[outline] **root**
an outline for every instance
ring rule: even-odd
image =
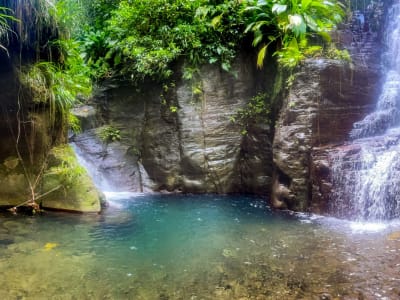
[[[63,186],[60,185],[40,195],[34,197],[11,208],[7,210],[16,215],[18,208],[23,206],[32,208],[32,211],[37,212],[35,211],[40,211],[40,206],[36,201],[58,190]]]

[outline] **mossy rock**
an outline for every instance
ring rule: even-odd
[[[6,175],[0,173],[0,184],[1,188],[0,195],[0,206],[4,207],[17,205],[29,199],[29,192],[24,174],[18,173],[13,173]]]
[[[40,200],[43,208],[80,212],[100,212],[102,195],[95,186],[92,180],[86,171],[79,164],[72,148],[68,145],[61,145],[52,149],[50,156],[48,169],[44,176],[43,183],[43,193],[56,189]]]

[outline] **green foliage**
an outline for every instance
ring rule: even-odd
[[[325,52],[325,56],[328,58],[342,60],[347,62],[351,62],[351,56],[347,49],[341,50],[340,50],[332,46],[333,47],[329,47]]]
[[[112,126],[108,125],[106,126],[104,126],[97,129],[97,133],[100,138],[104,143],[108,143],[118,141],[122,140],[121,139],[121,135],[120,130]]]
[[[172,75],[172,65],[184,56],[190,64],[195,65],[206,63],[218,63],[224,70],[229,70],[243,32],[243,22],[241,18],[239,1],[233,0],[215,1],[197,0],[170,1],[162,0],[145,1],[137,0],[108,1],[102,0],[91,1],[91,5],[85,0],[81,6],[91,17],[81,28],[85,28],[78,37],[82,42],[86,61],[93,71],[94,78],[104,78],[121,76],[139,82],[147,78],[159,80],[164,80]],[[97,15],[88,13],[96,6],[101,12]],[[74,0],[62,0],[65,4]],[[108,8],[107,14],[104,7]]]
[[[58,38],[59,34],[59,29],[56,17],[55,0],[26,0],[22,1],[10,0],[3,0],[2,5],[7,8],[8,13],[13,15],[13,20],[18,20],[18,22],[8,22],[12,33],[9,37],[10,44],[13,44],[16,49],[18,46],[22,46],[24,51],[34,51],[37,57],[52,59],[54,54],[48,42]]]
[[[38,62],[30,66],[20,74],[21,80],[31,92],[33,102],[38,105],[41,104],[47,105],[50,109],[50,119],[54,122],[57,116],[61,116],[62,121],[68,121],[69,117],[69,110],[76,102],[79,96],[82,97],[90,95],[91,91],[91,86],[90,79],[88,75],[88,71],[84,64],[82,59],[79,54],[77,44],[70,40],[61,41],[59,40],[55,42],[62,51],[59,62],[52,62],[44,61]]]
[[[12,29],[11,41],[14,51],[20,51],[20,59],[24,59],[23,67],[20,71],[20,78],[25,87],[31,91],[32,99],[28,99],[35,105],[49,107],[50,119],[55,123],[65,125],[69,119],[69,110],[77,100],[77,97],[85,97],[91,94],[90,70],[86,66],[82,57],[79,43],[69,38],[69,24],[65,19],[68,14],[66,8],[62,9],[66,1],[46,0],[27,0],[23,1],[3,0],[5,8],[0,7],[0,39]],[[79,14],[78,10],[74,11],[74,15]]]
[[[254,35],[253,46],[261,46],[258,57],[257,66],[262,67],[267,51],[271,44],[275,45],[277,49],[274,54],[283,66],[291,68],[295,66],[307,56],[311,56],[321,51],[321,46],[310,45],[309,40],[317,36],[322,37],[325,41],[330,42],[329,31],[333,29],[341,21],[344,14],[343,7],[340,1],[334,0],[329,1],[323,0],[251,0],[246,2],[247,6],[244,11],[249,17],[246,32],[252,31]]]
[[[231,121],[238,123],[242,129],[241,133],[244,135],[246,134],[251,126],[260,122],[265,122],[269,124],[271,119],[271,107],[270,102],[268,102],[269,98],[266,93],[259,93],[250,100],[248,104],[244,108],[237,111],[235,116],[231,118]]]
[[[85,174],[85,169],[81,166],[80,166],[75,157],[72,150],[69,146],[62,146],[53,149],[53,153],[57,159],[61,161],[57,165],[52,167],[46,172],[45,176],[54,175],[58,177],[58,181],[62,184],[65,189],[68,189],[74,186],[81,180],[81,176]]]
[[[60,181],[65,188],[68,189],[74,186],[79,180],[79,179],[85,172],[84,168],[78,165],[72,165],[71,162],[65,161],[63,161],[59,166],[51,168],[48,173],[50,175],[57,175],[60,179]]]
[[[0,48],[8,53],[6,46],[4,46],[4,43],[7,43],[9,38],[9,33],[11,32],[11,28],[9,24],[9,21],[16,21],[18,20],[11,15],[12,12],[13,11],[5,7],[0,7]]]
[[[177,112],[179,108],[177,106],[171,105],[169,108],[172,113],[176,113]]]
[[[68,122],[69,126],[72,131],[73,132],[77,134],[81,133],[82,129],[81,128],[81,123],[79,118],[71,113],[70,111],[68,114]]]

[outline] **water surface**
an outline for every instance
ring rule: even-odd
[[[127,194],[112,197],[109,207],[100,215],[76,215],[57,213],[47,213],[41,216],[22,216],[0,215],[0,299],[204,299],[324,299],[328,297],[335,299],[400,299],[400,228],[395,221],[390,224],[360,224],[315,216],[297,215],[286,212],[277,213],[270,210],[262,199],[242,196],[135,196]]]

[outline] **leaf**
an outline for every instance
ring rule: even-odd
[[[115,57],[114,60],[114,64],[116,65],[120,64],[121,60],[121,54],[118,52]]]
[[[313,18],[309,15],[308,14],[304,14],[303,16],[308,27],[313,31],[318,31],[318,29],[319,29],[317,24]]]
[[[250,7],[246,7],[243,11],[251,11],[255,10],[262,11],[262,9],[260,7],[256,6],[248,6]]]
[[[0,44],[0,49],[3,49],[6,53],[8,57],[9,55],[9,53],[7,48]]]
[[[331,36],[329,35],[330,34],[324,31],[319,31],[318,34],[319,35],[326,41],[329,42],[331,41]]]
[[[206,6],[202,6],[198,8],[197,9],[195,15],[195,17],[199,17],[203,19],[209,12],[210,8]]]
[[[313,0],[302,0],[301,7],[302,5],[302,10],[305,11],[309,5]]]
[[[224,61],[221,65],[222,69],[228,72],[230,71],[231,67],[229,63],[225,62]]]
[[[253,22],[248,25],[247,26],[244,32],[244,33],[248,33],[251,29],[252,31],[252,29],[255,24],[255,22]]]
[[[217,16],[212,19],[211,23],[212,27],[216,28],[221,22],[222,16],[224,14],[221,14]]]
[[[331,2],[327,1],[325,1],[322,3],[316,1],[312,1],[310,5],[310,6],[315,8],[319,8],[323,10],[327,10],[328,8],[328,6],[333,6],[335,5]]]
[[[258,31],[256,34],[256,35],[252,43],[252,44],[254,47],[258,45],[262,40],[263,38],[263,34],[262,36],[261,32]]]
[[[291,39],[288,45],[288,47],[291,51],[292,50],[298,51],[299,49],[298,43],[296,38],[292,38],[294,39]]]
[[[257,5],[258,6],[263,6],[267,5],[267,4],[266,0],[258,0]]]
[[[274,4],[272,7],[272,13],[276,13],[278,15],[286,11],[287,7],[287,5],[281,4]]]
[[[113,49],[111,49],[108,51],[107,52],[105,56],[105,59],[110,59],[113,55],[113,51],[114,53]]]
[[[257,66],[258,68],[262,68],[263,67],[263,63],[265,58],[266,52],[268,45],[266,45],[262,47],[258,53],[257,60]]]
[[[297,14],[295,15],[290,15],[288,16],[290,25],[290,27],[296,36],[300,36],[305,34],[307,30],[307,27],[305,22],[302,16]]]
[[[267,21],[260,21],[256,22],[252,29],[253,31],[260,30],[261,27],[265,25],[269,25],[270,23]]]

